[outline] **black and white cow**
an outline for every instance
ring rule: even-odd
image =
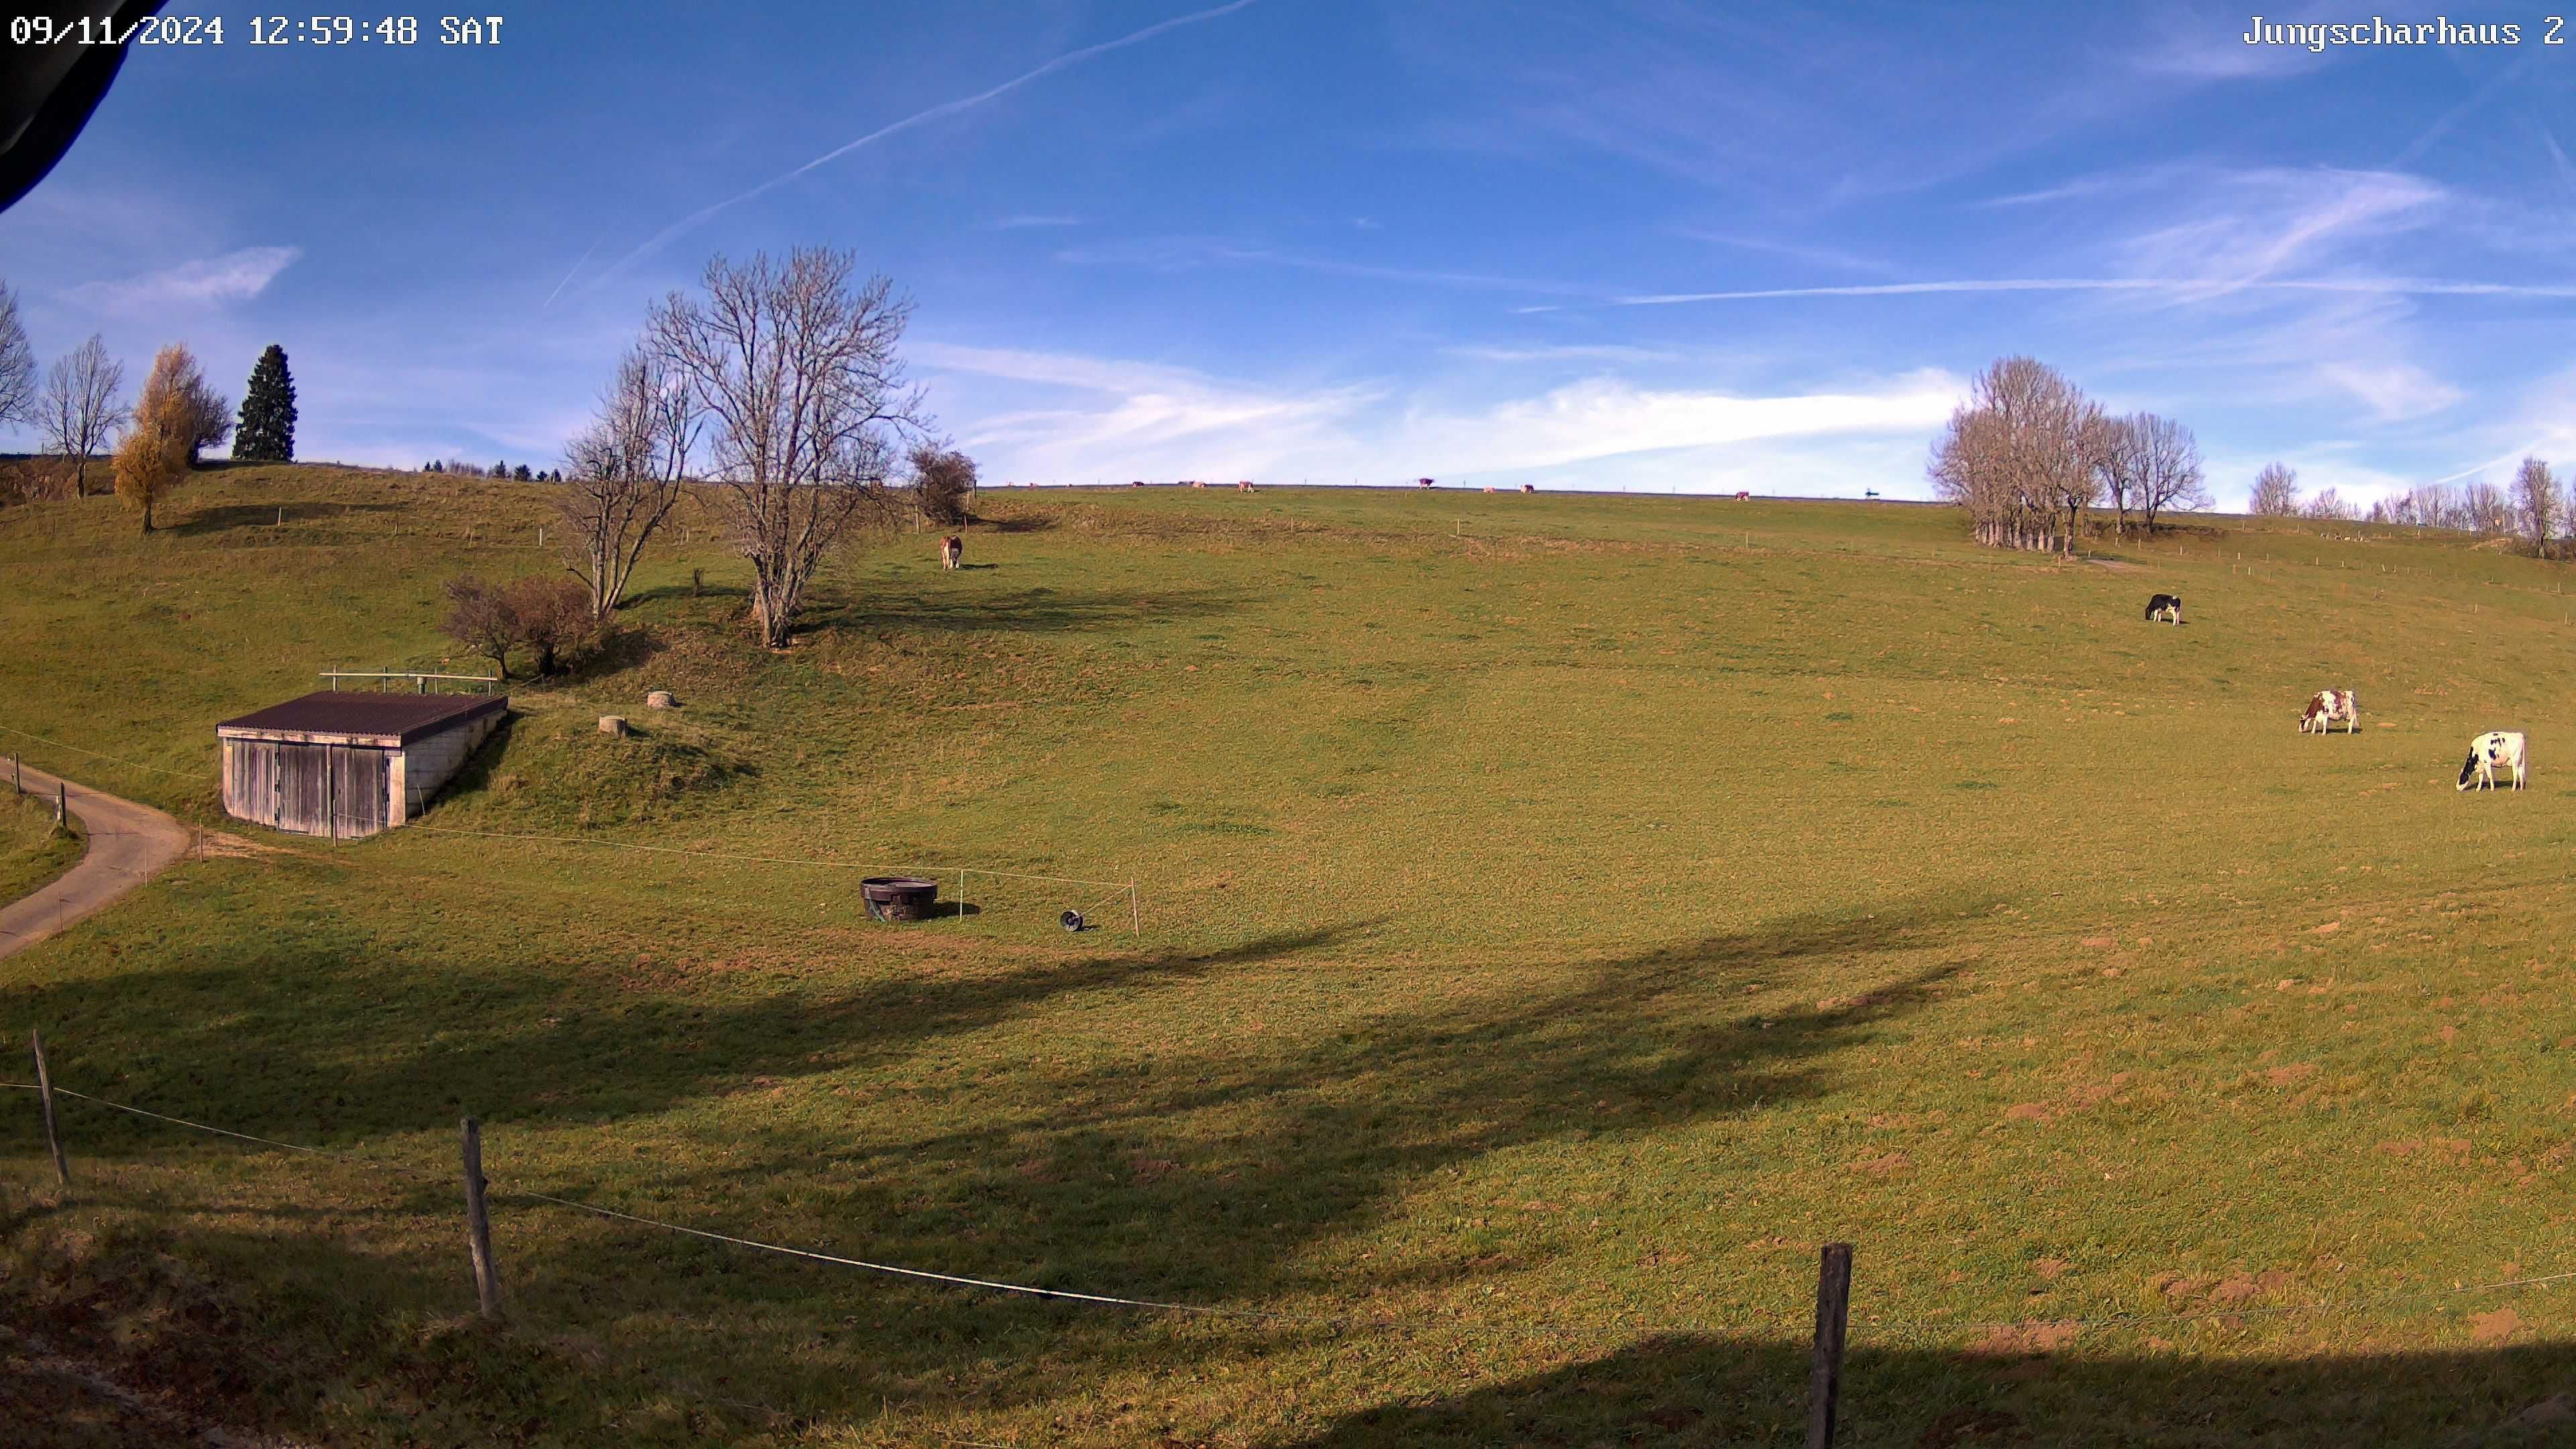
[[[2480,789],[2493,789],[2498,768],[2511,768],[2514,790],[2522,790],[2527,770],[2526,740],[2523,732],[2493,731],[2474,738],[2459,776],[2457,787],[2460,791],[2470,790],[2473,780]]]
[[[2335,723],[2345,724],[2347,733],[2357,733],[2358,719],[2357,697],[2352,690],[2327,689],[2319,691],[2308,703],[2300,723],[2301,732],[2327,733]]]
[[[2161,619],[2177,626],[2182,620],[2182,600],[2179,595],[2159,593],[2152,596],[2146,607],[2144,618],[2149,621]]]

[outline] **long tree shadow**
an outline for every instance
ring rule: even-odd
[[[165,526],[167,532],[186,537],[350,515],[401,511],[409,505],[394,503],[299,502],[280,504],[250,504],[216,505],[196,509],[180,522]]]
[[[1074,998],[1189,990],[1232,972],[1275,970],[1328,955],[1358,924],[1253,938],[1219,951],[1082,955],[971,974],[921,975],[712,1001],[657,991],[614,1002],[565,959],[462,974],[429,960],[360,973],[326,920],[237,963],[116,978],[118,1035],[150,1050],[89,1052],[79,1045],[98,985],[37,984],[0,993],[0,1019],[63,1024],[57,1078],[181,1116],[222,1106],[225,1127],[330,1146],[449,1122],[466,1109],[486,1119],[486,1163],[507,1223],[545,1214],[578,1245],[517,1269],[527,1299],[568,1315],[678,1325],[756,1299],[780,1322],[836,1323],[847,1347],[896,1376],[933,1371],[963,1343],[1044,1352],[1072,1378],[1022,1377],[984,1392],[1001,1404],[1074,1392],[1084,1365],[1130,1352],[1120,1318],[883,1283],[529,1202],[527,1189],[624,1210],[677,1199],[694,1226],[1038,1286],[1260,1308],[1289,1296],[1361,1304],[1380,1294],[1442,1292],[1499,1267],[1462,1243],[1373,1267],[1317,1267],[1310,1248],[1414,1212],[1406,1195],[1450,1168],[1532,1144],[1658,1134],[1700,1120],[1796,1105],[1835,1085],[1833,1061],[1936,999],[1961,963],[1924,962],[1966,912],[1947,899],[1810,917],[1560,969],[1561,986],[1368,1017],[1364,1027],[1267,1040],[1196,1032],[1151,1055],[1052,1052],[962,1080],[935,1070],[963,1038]],[[522,1153],[535,1128],[590,1129],[821,1074],[905,1091],[908,1110],[858,1131],[828,1111],[728,1107],[724,1153],[657,1155],[644,1178],[595,1154]],[[1853,994],[1795,1010],[1748,1008],[1743,988],[1785,969],[1830,961]],[[165,1129],[121,1120],[83,1123],[86,1153],[150,1158],[170,1151]],[[865,1383],[821,1386],[782,1367],[763,1391],[846,1409]],[[379,1022],[367,1053],[283,1027],[317,1019]],[[790,1221],[736,1204],[790,1185],[804,1209]],[[1541,1235],[1514,1249],[1523,1258],[1558,1251]],[[314,1013],[317,992],[348,1000]]]
[[[1935,1349],[1893,1349],[1855,1342],[1846,1365],[1835,1443],[1848,1449],[1964,1449],[2174,1445],[2459,1446],[2564,1444],[2576,1439],[2576,1345],[2542,1344],[2490,1350],[2254,1359],[2111,1351],[2038,1356]],[[1434,1445],[1794,1445],[1804,1442],[1806,1346],[1774,1338],[1662,1337],[1565,1368],[1437,1400],[1366,1408],[1278,1449],[1357,1449]]]
[[[1130,591],[1075,591],[1036,587],[1017,590],[901,597],[890,591],[821,600],[807,613],[801,629],[836,628],[863,632],[902,629],[942,632],[1072,632],[1211,618],[1243,607],[1246,595],[1234,590],[1201,588]]]

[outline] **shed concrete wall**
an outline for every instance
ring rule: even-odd
[[[404,806],[393,822],[398,824],[421,813],[435,793],[446,784],[499,725],[504,715],[493,713],[467,722],[464,726],[412,742],[395,753],[392,788]]]

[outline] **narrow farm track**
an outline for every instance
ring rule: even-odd
[[[159,873],[187,849],[191,839],[185,827],[161,811],[68,782],[32,767],[24,771],[30,792],[49,795],[62,788],[70,812],[80,820],[89,840],[83,856],[69,871],[34,892],[0,908],[0,959],[33,945],[100,910]]]

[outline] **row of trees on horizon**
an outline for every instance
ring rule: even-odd
[[[178,343],[161,348],[134,403],[124,400],[125,365],[112,357],[97,333],[39,371],[14,292],[0,282],[0,427],[33,424],[51,457],[51,467],[19,468],[0,480],[0,499],[56,493],[87,497],[92,466],[103,452],[114,458],[114,490],[139,510],[149,531],[154,504],[183,482],[204,451],[232,438],[235,461],[292,462],[297,414],[294,386],[283,347],[271,343],[253,364],[238,415],[227,397],[208,384],[192,352]]]
[[[2134,522],[2152,533],[2168,511],[2200,511],[2214,506],[2196,441],[2187,426],[2148,412],[2114,417],[2055,369],[2024,355],[1997,360],[1981,374],[1933,447],[1926,470],[1940,498],[1963,509],[1977,541],[1996,547],[2071,551],[2085,530],[2087,510],[2108,511],[2110,532],[2125,535]],[[2542,557],[2562,556],[2576,537],[2576,497],[2545,460],[2526,456],[2510,485],[2435,483],[2377,500],[2365,511],[2331,487],[2303,496],[2294,469],[2277,460],[2260,470],[2249,492],[2249,515],[2441,528],[2494,537],[2517,535]]]

